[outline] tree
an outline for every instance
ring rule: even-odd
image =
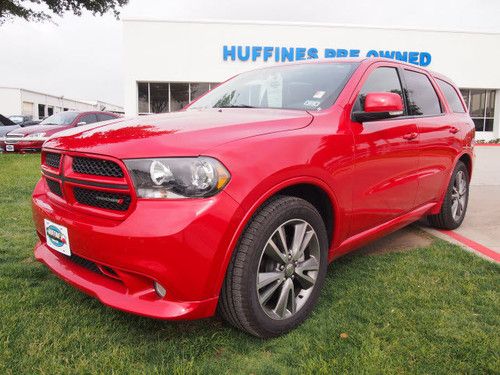
[[[126,4],[129,0],[0,0],[0,24],[9,19],[20,17],[29,21],[46,21],[51,20],[54,14],[60,16],[67,12],[72,12],[76,15],[81,15],[82,11],[87,10],[91,12],[95,15],[101,15],[111,11],[117,18],[119,15],[119,8]]]

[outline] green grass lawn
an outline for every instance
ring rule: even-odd
[[[43,373],[47,374],[62,373],[265,373],[330,373],[433,373],[500,373],[500,268],[445,242],[437,241],[430,247],[405,252],[376,255],[354,254],[343,258],[331,265],[320,301],[311,318],[300,327],[286,336],[266,341],[259,340],[233,329],[216,319],[175,323],[141,318],[110,309],[59,280],[33,258],[32,251],[36,238],[31,222],[30,195],[39,174],[39,155],[0,155],[0,374]]]

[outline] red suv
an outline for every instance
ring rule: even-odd
[[[4,136],[0,138],[0,151],[13,152],[39,152],[44,142],[51,136],[59,132],[70,128],[118,118],[118,114],[97,111],[87,112],[64,111],[66,112],[60,112],[48,117],[37,125],[15,129]]]
[[[300,63],[254,70],[237,76],[206,94],[182,111],[73,129],[45,142],[42,155],[42,176],[32,196],[34,220],[40,240],[35,248],[35,256],[61,278],[109,306],[140,315],[164,319],[194,319],[212,316],[217,311],[233,325],[259,337],[272,337],[291,330],[307,318],[318,299],[329,262],[367,242],[426,216],[434,227],[452,229],[460,225],[466,212],[473,157],[474,127],[457,88],[445,77],[414,66],[387,60],[367,59],[358,61]]]

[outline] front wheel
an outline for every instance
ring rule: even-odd
[[[227,271],[219,302],[219,311],[223,318],[236,327],[259,337],[267,338],[280,335],[296,327],[308,317],[318,298],[326,275],[328,243],[325,226],[319,213],[311,204],[304,200],[295,197],[279,196],[266,203],[254,216],[243,233]]]
[[[437,228],[450,230],[458,228],[464,220],[468,204],[469,190],[469,175],[467,167],[463,162],[459,161],[456,166],[451,177],[445,198],[442,205],[441,210],[437,215],[432,215],[428,216],[428,220],[431,225]]]

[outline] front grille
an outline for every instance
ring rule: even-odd
[[[47,186],[48,184],[49,189],[52,193],[61,197],[63,196],[61,186],[59,182],[51,179],[46,178]]]
[[[77,187],[73,187],[73,193],[75,198],[78,203],[90,206],[113,210],[123,211],[127,210],[129,206],[131,201],[131,197],[125,194],[113,193],[102,191]]]
[[[60,165],[61,158],[61,154],[55,153],[46,153],[45,156],[45,165],[46,165],[53,168],[58,169]]]
[[[70,255],[72,256],[67,256],[65,257],[74,263],[91,271],[98,274],[103,275],[98,266],[93,262],[87,259],[78,256],[74,254]]]
[[[120,178],[124,176],[123,172],[119,165],[112,161],[92,158],[82,157],[74,157],[72,165],[73,171],[83,174],[103,176],[110,177],[118,177]]]

